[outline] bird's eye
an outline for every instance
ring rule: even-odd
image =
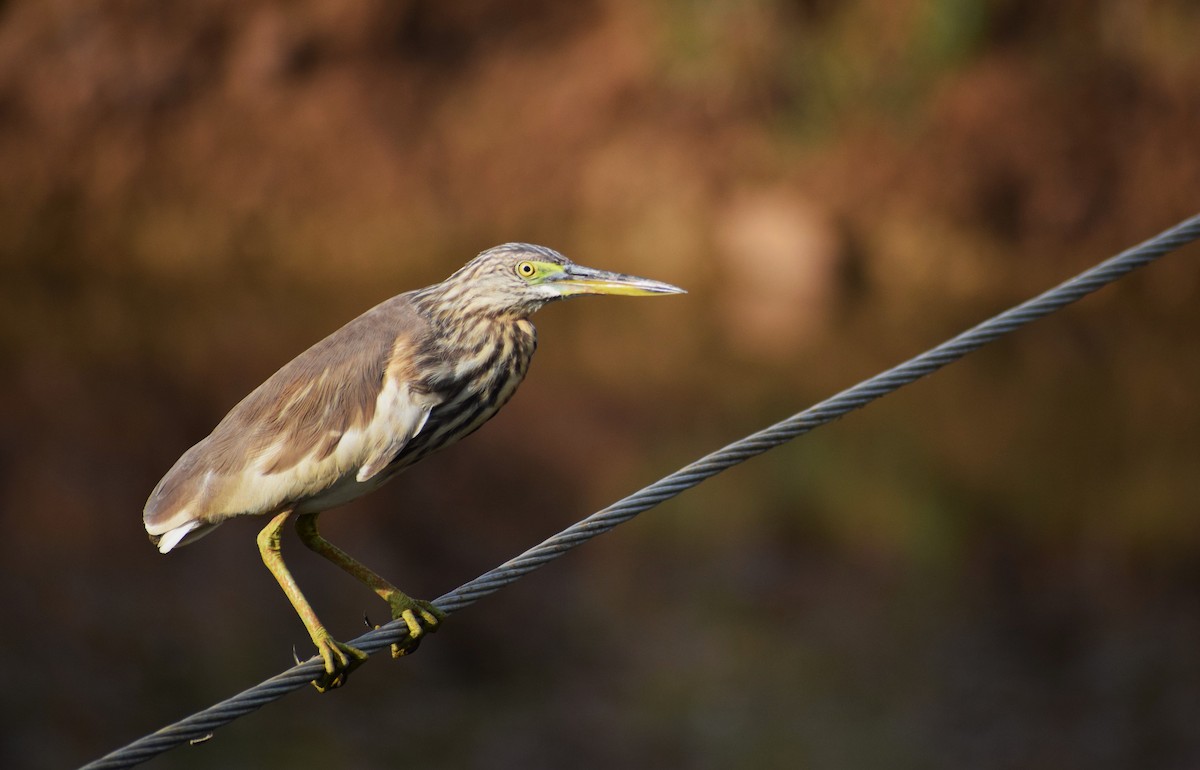
[[[536,272],[536,266],[531,262],[526,261],[519,263],[516,267],[516,271],[519,276],[526,278],[530,278],[534,276]]]

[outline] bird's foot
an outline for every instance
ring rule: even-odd
[[[436,632],[446,615],[429,601],[414,599],[400,592],[383,598],[388,602],[393,620],[403,620],[409,630],[409,637],[391,646],[392,657],[397,658],[412,653],[417,649],[424,634]]]
[[[336,641],[326,633],[313,639],[324,662],[325,674],[312,681],[313,686],[321,693],[341,686],[346,683],[351,672],[368,659],[368,654],[348,644]]]

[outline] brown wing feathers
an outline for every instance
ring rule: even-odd
[[[279,474],[310,458],[321,461],[331,455],[345,431],[364,427],[371,421],[393,351],[398,348],[397,339],[421,340],[427,325],[403,294],[385,302],[352,321],[285,365],[232,409],[208,437],[184,454],[155,490],[145,508],[145,521],[149,529],[158,529],[168,522],[177,527],[183,522],[173,520],[186,506],[187,518],[208,521],[242,513],[261,513],[266,511],[221,510],[222,487],[239,483],[242,473],[263,458],[260,468],[264,474]],[[392,360],[392,377],[401,374]]]

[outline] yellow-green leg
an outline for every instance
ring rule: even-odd
[[[325,664],[325,675],[313,681],[314,686],[321,692],[338,687],[345,683],[351,671],[367,659],[366,653],[333,639],[320,621],[300,590],[296,582],[284,563],[281,551],[281,529],[293,512],[289,510],[275,516],[260,532],[257,539],[260,552],[264,563],[274,576],[302,620]]]
[[[414,651],[424,633],[436,631],[445,615],[429,602],[412,598],[382,577],[321,536],[317,528],[317,513],[301,514],[296,521],[296,528],[301,540],[307,547],[329,560],[360,581],[388,603],[393,620],[402,618],[409,630],[409,641],[392,645],[392,657],[399,657]]]

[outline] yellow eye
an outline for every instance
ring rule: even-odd
[[[531,278],[536,274],[537,270],[533,262],[523,261],[516,266],[516,273],[523,278]]]

